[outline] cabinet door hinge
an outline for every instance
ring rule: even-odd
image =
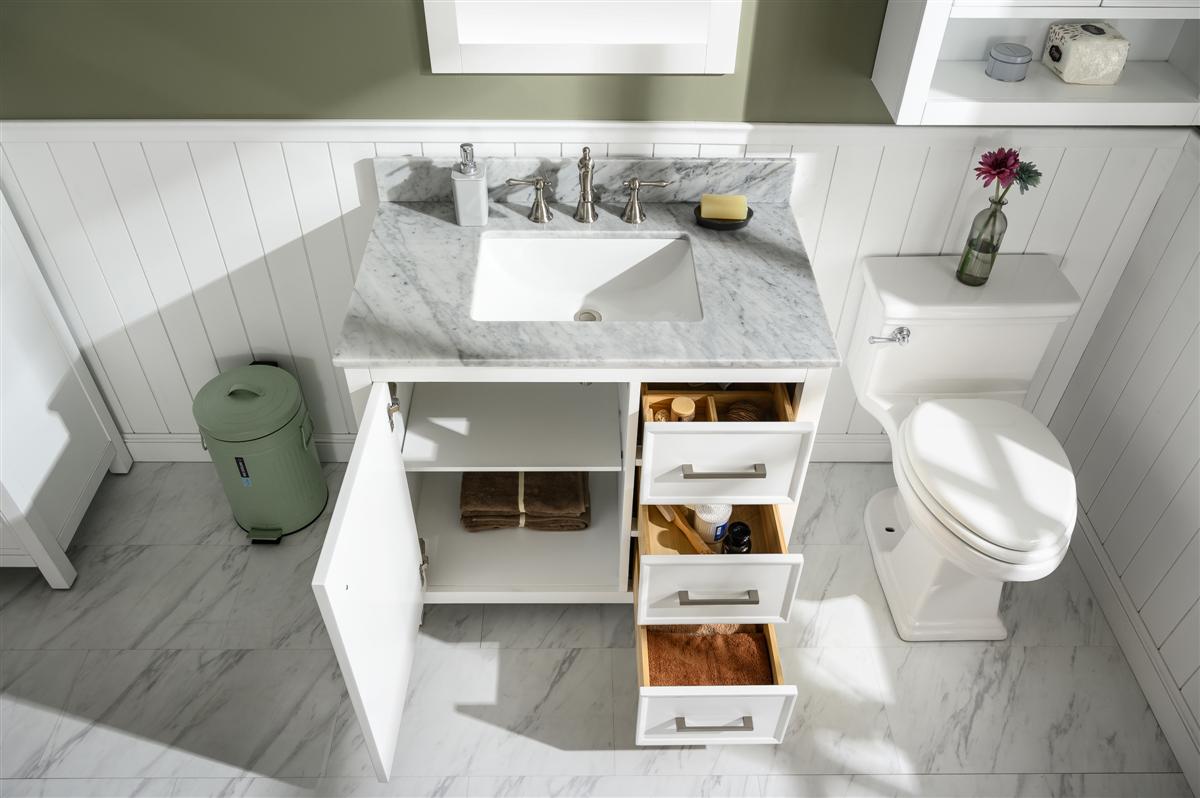
[[[390,399],[386,409],[387,417],[390,431],[395,432],[395,415],[400,412],[401,408],[400,403],[396,394],[396,387],[394,383],[388,383]]]
[[[429,562],[429,558],[426,552],[426,544],[423,538],[418,537],[418,541],[421,555],[419,567],[419,574],[422,587],[425,587],[427,583],[427,573]]]

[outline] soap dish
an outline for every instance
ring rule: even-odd
[[[754,212],[752,208],[747,207],[747,217],[743,220],[730,220],[708,219],[701,216],[701,205],[695,207],[695,215],[697,224],[702,227],[709,229],[720,231],[732,231],[741,229],[747,226],[753,217]]]

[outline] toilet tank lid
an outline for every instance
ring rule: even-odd
[[[1059,268],[1058,260],[1048,255],[999,255],[988,282],[982,287],[970,287],[959,282],[954,278],[959,259],[955,256],[917,256],[865,258],[862,263],[865,289],[875,293],[884,308],[885,322],[958,319],[970,320],[1011,319],[1065,320],[1072,317],[1079,308],[1080,298]]]

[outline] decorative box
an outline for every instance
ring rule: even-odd
[[[1066,83],[1098,85],[1111,85],[1117,82],[1123,70],[1128,54],[1130,44],[1113,25],[1107,22],[1058,22],[1051,25],[1048,32],[1042,63]]]

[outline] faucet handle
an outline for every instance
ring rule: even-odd
[[[530,179],[524,179],[510,178],[506,180],[506,185],[510,186],[527,185],[533,186],[535,194],[534,200],[528,217],[531,221],[541,224],[548,222],[554,217],[545,200],[544,193],[545,187],[553,187],[546,179],[540,176],[536,176]]]
[[[630,189],[629,199],[622,215],[622,220],[631,224],[639,224],[645,220],[646,216],[641,206],[639,195],[640,187],[666,187],[673,181],[647,181],[635,176],[623,181],[623,186]]]

